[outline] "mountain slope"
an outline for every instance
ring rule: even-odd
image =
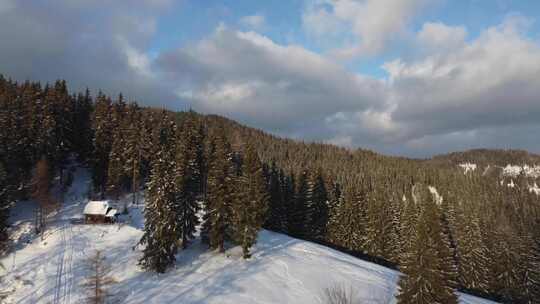
[[[140,255],[139,249],[132,250],[142,235],[142,210],[131,205],[130,216],[122,225],[91,225],[73,224],[72,218],[80,217],[85,203],[84,194],[88,192],[89,180],[87,172],[78,169],[75,181],[66,198],[66,203],[51,220],[45,239],[27,238],[32,220],[31,203],[20,203],[14,212],[12,219],[19,239],[17,250],[0,261],[7,268],[2,275],[2,293],[9,294],[4,303],[80,303],[85,294],[80,285],[87,274],[83,266],[87,258],[96,250],[101,250],[112,268],[113,275],[118,282],[110,289],[111,295],[122,303],[311,303],[323,303],[324,289],[338,284],[354,290],[355,297],[363,303],[393,303],[399,273],[385,267],[364,261],[320,245],[264,230],[260,232],[252,260],[242,260],[240,247],[229,248],[224,255],[208,251],[198,239],[187,249],[178,254],[176,268],[162,275],[144,272],[136,265]],[[483,299],[461,294],[461,303],[478,304],[494,303]]]

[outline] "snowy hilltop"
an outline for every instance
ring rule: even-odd
[[[192,245],[178,254],[175,266],[164,274],[159,275],[141,270],[137,263],[143,253],[136,245],[143,234],[142,206],[129,205],[129,214],[115,224],[86,225],[74,219],[81,218],[90,182],[87,171],[78,168],[73,183],[60,210],[49,219],[49,225],[43,239],[32,236],[32,202],[20,202],[12,213],[13,233],[16,237],[16,249],[0,261],[6,269],[1,270],[0,295],[4,296],[3,303],[81,303],[86,295],[82,284],[89,275],[88,271],[84,266],[97,249],[102,253],[116,283],[109,286],[110,299],[122,303],[294,303],[325,303],[325,289],[340,286],[350,291],[358,303],[395,303],[399,273],[395,271],[320,245],[265,230],[260,231],[251,259],[243,260],[241,247],[227,247],[224,255],[209,251],[197,236]],[[460,303],[487,304],[493,302],[460,293]]]

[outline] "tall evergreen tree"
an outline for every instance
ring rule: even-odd
[[[268,175],[268,184],[269,202],[268,215],[264,226],[268,229],[279,232],[283,232],[287,229],[285,225],[286,221],[285,217],[286,213],[283,189],[282,183],[285,183],[283,172],[278,170],[275,164],[276,163],[272,163]]]
[[[299,238],[306,237],[310,237],[309,228],[310,220],[312,216],[308,207],[310,196],[308,182],[308,172],[304,171],[299,176],[294,198],[290,208],[289,207],[288,226],[288,230],[291,235]]]
[[[200,194],[201,174],[202,143],[203,139],[198,132],[199,131],[193,117],[190,116],[184,123],[177,142],[176,155],[176,175],[178,178],[176,182],[177,186],[180,190],[180,198],[181,202],[180,209],[180,219],[183,226],[181,239],[183,248],[187,247],[188,243],[194,236],[199,220],[197,214],[199,207],[197,201],[198,194]]]
[[[99,193],[102,198],[104,197],[106,188],[108,171],[108,165],[110,153],[112,145],[112,136],[113,126],[111,122],[113,120],[111,100],[100,92],[96,99],[95,108],[92,120],[92,126],[94,130],[93,145],[92,170],[92,178],[94,190]]]
[[[8,222],[9,212],[11,204],[10,191],[8,183],[7,173],[2,162],[0,160],[0,257],[7,249],[8,239],[9,241],[7,230],[8,226]]]
[[[144,233],[139,244],[144,245],[143,256],[138,263],[145,269],[162,273],[175,262],[175,256],[181,243],[184,225],[178,217],[181,202],[178,201],[178,192],[176,181],[176,176],[174,171],[175,165],[175,157],[171,148],[167,145],[163,145],[153,164],[150,180],[147,185],[146,200],[146,204],[144,213],[145,221]]]
[[[250,258],[250,248],[255,243],[258,232],[261,228],[265,220],[268,202],[268,195],[267,191],[261,163],[253,145],[249,143],[246,148],[242,171],[242,176],[240,177],[239,186],[240,195],[236,198],[233,208],[235,240],[242,246],[244,259]]]
[[[309,200],[310,204],[307,208],[311,210],[311,217],[309,220],[310,233],[311,237],[317,240],[323,240],[326,238],[328,218],[329,216],[328,195],[323,175],[321,167],[320,169],[315,170],[310,177],[309,186],[310,188],[308,192],[311,196]]]
[[[123,190],[124,174],[123,168],[125,161],[125,154],[123,153],[125,144],[121,130],[116,130],[113,134],[113,139],[111,149],[109,155],[108,165],[107,184],[107,190],[108,194],[112,196],[116,202],[118,201]]]
[[[124,129],[126,134],[125,143],[123,152],[125,160],[123,166],[123,170],[125,177],[130,179],[129,186],[132,192],[132,202],[134,205],[137,201],[137,193],[139,190],[139,186],[141,181],[143,156],[144,151],[143,142],[147,137],[146,130],[143,126],[141,119],[141,110],[136,103],[131,103],[128,107],[128,113],[124,123]]]
[[[422,304],[435,303],[446,304],[457,303],[457,297],[452,288],[453,284],[450,272],[447,268],[445,261],[451,258],[448,248],[445,248],[438,207],[431,199],[426,199],[419,219],[416,224],[414,237],[411,244],[402,260],[401,271],[404,273],[399,282],[400,293],[397,297],[399,303],[413,303]]]
[[[207,240],[211,248],[224,252],[224,243],[227,238],[227,227],[232,224],[231,213],[231,209],[234,197],[233,187],[235,186],[233,178],[233,169],[231,161],[231,150],[222,129],[218,129],[212,136],[210,146],[208,179],[205,221],[203,225],[203,235]]]

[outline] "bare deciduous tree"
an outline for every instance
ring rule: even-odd
[[[51,185],[51,181],[48,162],[44,156],[36,165],[32,179],[32,198],[39,204],[39,208],[36,214],[36,221],[35,225],[36,233],[40,233],[42,237],[45,229],[46,223],[46,217],[47,213],[51,211],[55,204],[50,192]]]
[[[86,302],[90,304],[103,304],[111,295],[107,291],[108,287],[117,282],[110,274],[110,266],[106,263],[105,258],[100,251],[96,251],[95,254],[90,257],[87,262],[87,269],[90,274],[81,285],[86,289],[87,295]]]

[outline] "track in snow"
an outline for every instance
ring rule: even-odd
[[[57,269],[55,279],[56,279],[53,300],[52,304],[71,303],[71,293],[73,285],[73,252],[72,227],[70,223],[64,221],[64,222],[60,230],[61,236],[62,250],[59,252],[57,260]]]

